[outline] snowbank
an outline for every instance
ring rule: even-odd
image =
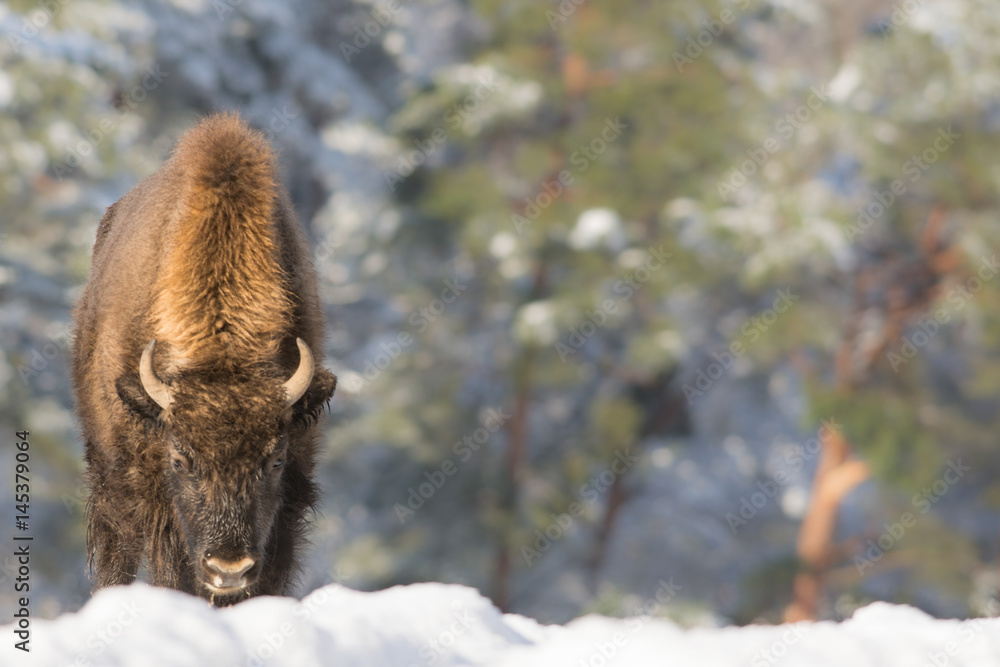
[[[747,665],[751,667],[848,665],[852,666],[1000,666],[1000,619],[936,620],[911,607],[876,603],[860,610],[847,622],[684,630],[668,622],[642,617],[621,620],[589,615],[564,626],[545,626],[518,615],[502,614],[474,589],[445,584],[419,584],[366,594],[332,584],[314,592],[300,602],[289,598],[254,598],[229,609],[215,610],[199,599],[173,591],[138,584],[101,591],[79,612],[51,620],[31,620],[30,656],[12,648],[14,626],[4,626],[0,665],[86,666],[90,665],[250,667],[334,665],[340,667],[393,667],[462,665],[607,667],[677,665],[701,667]]]

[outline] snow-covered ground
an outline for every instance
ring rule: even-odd
[[[173,591],[138,584],[101,591],[79,613],[31,622],[30,655],[13,649],[15,626],[5,626],[1,665],[88,666],[92,665],[249,667],[276,666],[401,667],[462,665],[608,667],[674,665],[705,667],[747,665],[751,667],[843,665],[853,667],[1000,666],[1000,619],[938,620],[910,607],[876,603],[859,610],[849,621],[724,628],[682,629],[667,621],[642,616],[622,620],[589,615],[562,626],[545,626],[525,617],[501,613],[474,589],[446,584],[418,584],[365,594],[335,584],[317,590],[301,601],[288,598],[254,598],[229,609],[215,610],[201,600]],[[655,613],[660,603],[651,598],[645,608]]]

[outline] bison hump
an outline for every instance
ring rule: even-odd
[[[153,322],[156,338],[169,344],[174,360],[183,365],[215,362],[221,358],[252,360],[257,357],[273,357],[282,339],[288,335],[291,300],[286,279],[279,262],[279,237],[275,220],[279,185],[276,180],[274,154],[265,138],[234,115],[222,114],[209,117],[183,136],[166,168],[178,171],[173,183],[181,182],[165,247],[165,256],[156,283]]]

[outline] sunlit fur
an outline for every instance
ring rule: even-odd
[[[154,584],[191,592],[224,606],[256,594],[287,594],[295,577],[304,530],[318,494],[312,478],[317,450],[316,420],[335,389],[336,378],[322,367],[323,319],[308,249],[283,189],[277,182],[274,157],[264,137],[230,114],[208,117],[181,139],[169,161],[107,210],[97,232],[90,279],[74,312],[73,374],[78,413],[85,442],[88,486],[88,555],[95,588],[132,582],[144,563]],[[204,585],[199,562],[206,553],[225,559],[255,558],[254,582],[233,595],[214,594]],[[312,383],[304,396],[292,407],[285,406],[282,386],[299,364],[296,336],[307,342],[317,361]],[[163,411],[143,390],[138,371],[142,349],[156,339],[154,369],[175,400]]]

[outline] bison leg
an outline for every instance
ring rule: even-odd
[[[257,595],[288,595],[299,573],[300,565],[297,558],[303,538],[304,511],[286,507],[280,514],[268,543],[266,559],[255,593]]]
[[[141,559],[142,547],[137,503],[121,490],[115,480],[123,477],[110,461],[101,455],[101,448],[89,440],[86,444],[86,479],[90,492],[86,505],[88,566],[90,572],[94,591],[108,586],[134,583]]]
[[[130,536],[122,535],[112,522],[107,521],[100,513],[92,510],[88,530],[89,565],[92,572],[93,590],[115,585],[131,584],[136,580],[141,554],[136,547],[136,541]]]

